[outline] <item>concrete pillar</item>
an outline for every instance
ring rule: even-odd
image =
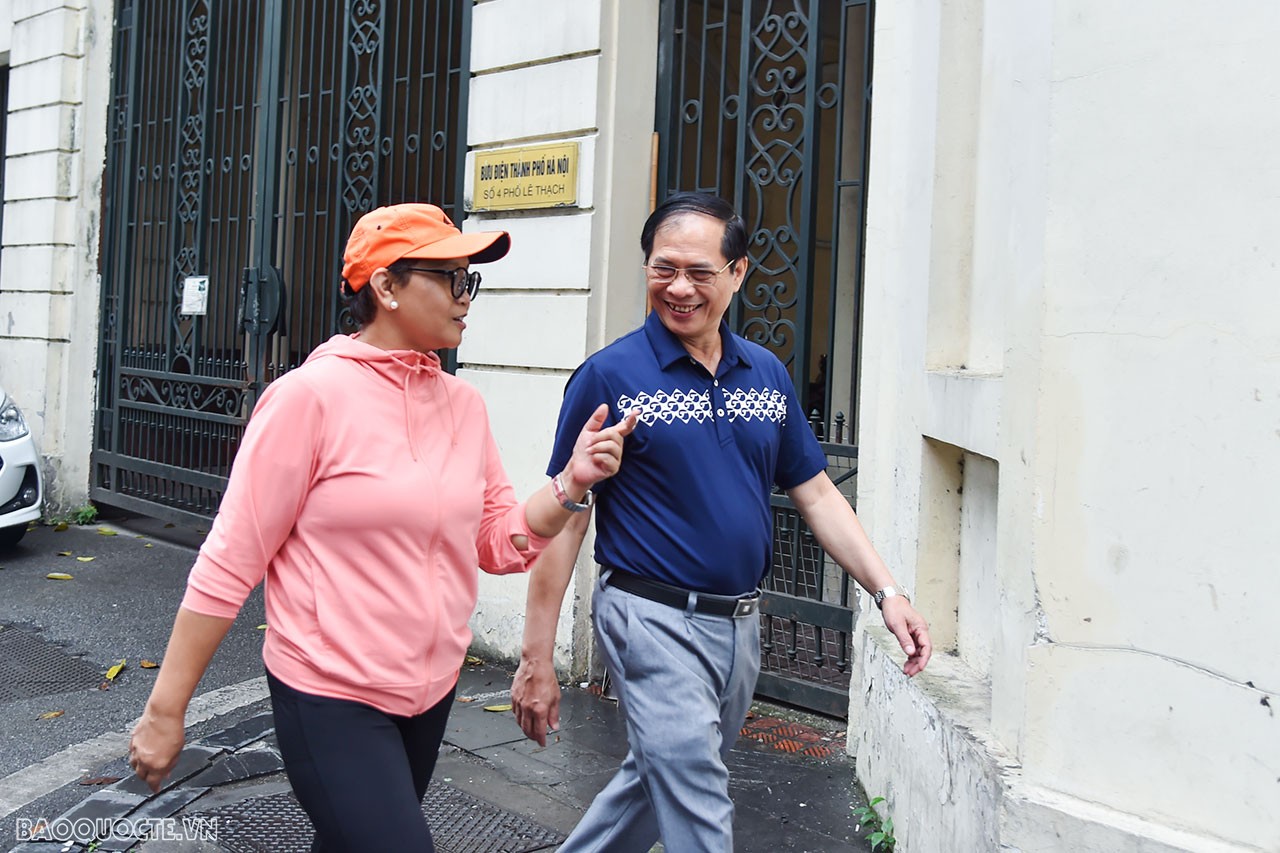
[[[4,222],[0,260],[0,380],[23,407],[45,459],[48,511],[57,513],[86,502],[90,475],[99,300],[97,263],[107,104],[109,93],[112,4],[107,0],[16,0],[12,4],[9,113],[5,157]]]

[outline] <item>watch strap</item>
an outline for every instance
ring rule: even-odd
[[[554,496],[563,508],[573,512],[580,512],[585,511],[591,507],[594,501],[594,493],[589,489],[584,497],[583,502],[579,503],[570,498],[563,484],[562,475],[558,473],[552,479],[552,488]]]
[[[883,609],[883,603],[886,599],[901,596],[909,602],[910,598],[905,592],[892,586],[888,586],[876,591],[873,595],[873,599],[876,605],[879,609]]]

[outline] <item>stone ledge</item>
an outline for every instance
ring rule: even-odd
[[[1065,849],[1089,853],[1255,853],[1260,849],[1198,834],[1054,791],[1025,780],[1020,762],[991,733],[990,684],[952,654],[936,654],[925,673],[909,680],[901,672],[902,654],[894,637],[882,627],[867,627],[858,633],[862,645],[853,676],[850,745],[856,756],[859,777],[869,797],[882,796],[895,823],[900,851],[998,850],[1004,853]]]
[[[1111,853],[1116,850],[1140,853],[1262,853],[1262,848],[1243,846],[1176,829],[1036,786],[1012,781],[1002,800],[1000,818],[1001,853],[1016,853],[1053,849],[1068,849],[1082,853]]]

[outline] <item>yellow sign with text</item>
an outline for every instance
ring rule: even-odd
[[[579,143],[573,142],[514,148],[476,151],[474,156],[475,174],[472,210],[480,211],[546,208],[577,204]]]

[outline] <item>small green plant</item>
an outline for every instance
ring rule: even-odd
[[[98,509],[94,505],[90,503],[79,508],[72,513],[70,520],[77,525],[85,525],[93,523],[98,518]]]
[[[881,817],[875,807],[885,802],[885,797],[874,797],[867,805],[854,809],[854,815],[861,825],[867,828],[870,832],[867,838],[873,852],[882,849],[887,853],[894,851],[896,844],[896,839],[893,833],[894,827],[892,817]]]
[[[55,515],[51,514],[45,517],[45,523],[54,527],[59,531],[65,530],[72,525],[88,525],[94,523],[98,518],[99,512],[96,506],[90,502],[78,508]]]

